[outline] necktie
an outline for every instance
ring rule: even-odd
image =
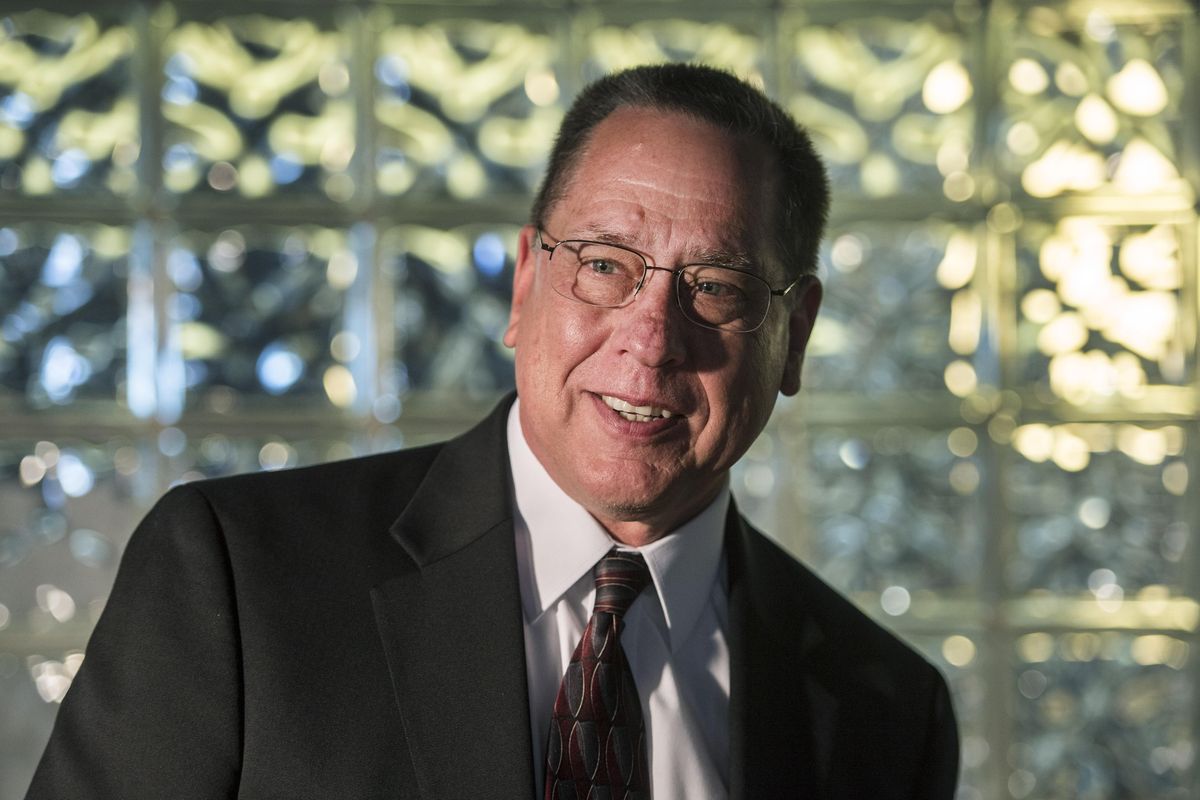
[[[545,791],[545,800],[609,800],[646,800],[650,797],[644,726],[636,687],[619,639],[625,612],[651,579],[648,569],[641,555],[613,549],[595,567],[596,596],[593,613],[566,669],[555,703],[548,743]]]

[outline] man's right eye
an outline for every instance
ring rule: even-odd
[[[590,259],[584,261],[581,266],[593,274],[602,275],[615,275],[620,271],[618,263],[605,259]]]

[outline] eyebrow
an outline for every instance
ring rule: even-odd
[[[730,267],[749,272],[758,272],[759,262],[751,258],[749,254],[740,248],[702,248],[691,252],[686,263],[691,264],[710,264]],[[591,224],[581,228],[577,237],[620,246],[640,252],[631,238],[627,235],[602,226]]]

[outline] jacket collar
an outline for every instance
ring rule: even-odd
[[[442,447],[408,505],[389,531],[412,560],[412,568],[372,589],[372,601],[417,782],[424,798],[478,796],[533,797],[534,785],[522,618],[515,555],[504,428],[511,397],[475,428]]]

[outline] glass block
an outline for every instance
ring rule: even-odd
[[[1051,222],[1027,219],[1017,235],[1018,348],[1019,362],[1016,380],[1035,387],[1047,402],[1061,399],[1079,405],[1097,401],[1138,399],[1150,386],[1191,384],[1195,379],[1194,346],[1195,304],[1186,288],[1187,245],[1193,235],[1187,226],[1168,222],[1139,224],[1104,218],[1078,216]]]
[[[164,119],[163,185],[170,193],[209,195],[231,193],[253,198],[276,194],[324,196],[340,203],[350,200],[358,189],[351,168],[357,145],[350,62],[352,36],[332,22],[311,18],[283,18],[257,14],[205,19],[175,19],[163,41],[163,84],[160,109]]]
[[[379,126],[374,168],[379,191],[385,195],[439,196],[468,201],[501,193],[528,194],[537,186],[563,111],[560,34],[552,32],[553,16],[541,14],[529,19],[508,15],[502,20],[475,18],[440,18],[423,22],[413,21],[413,13],[398,14],[399,20],[389,21],[379,35],[375,74],[374,117]]]
[[[43,9],[31,9],[0,15],[0,149],[0,191],[32,195],[65,196],[130,195],[136,188],[135,168],[140,148],[138,105],[131,71],[137,33],[125,19],[112,13],[61,13]]]
[[[91,441],[65,437],[50,441],[0,440],[0,604],[7,626],[33,638],[72,639],[82,646],[107,596],[125,541],[158,494],[157,460],[146,442],[120,436],[107,440]]]
[[[1164,592],[1186,594],[1185,581],[1194,507],[1189,505],[1189,468],[1186,461],[1187,429],[1173,425],[1078,423],[1051,425],[1032,423],[1019,426],[1013,434],[1013,452],[1005,484],[1005,498],[1016,536],[1006,571],[1010,590],[1017,595],[1036,592],[1094,599],[1102,611],[1119,612],[1122,600]]]
[[[807,391],[850,391],[871,393],[950,390],[961,397],[969,394],[987,377],[988,344],[984,339],[983,299],[976,276],[982,269],[976,232],[973,228],[932,219],[921,222],[892,223],[868,221],[846,223],[831,231],[823,243],[821,257],[824,298],[806,358],[805,385]],[[980,350],[985,359],[982,363],[975,357]]]
[[[214,231],[186,231],[173,238],[165,259],[173,290],[167,301],[171,326],[169,366],[161,368],[160,380],[176,380],[186,393],[186,405],[224,413],[238,406],[261,401],[280,409],[282,398],[289,407],[352,409],[370,396],[370,375],[362,373],[373,352],[367,301],[371,258],[357,246],[358,234],[348,230],[311,226],[277,227],[257,224]]]
[[[1136,195],[1187,190],[1180,174],[1185,139],[1182,109],[1185,95],[1183,43],[1190,13],[1185,4],[1049,4],[996,6],[991,19],[991,34],[999,48],[998,101],[990,129],[998,139],[992,145],[1002,175],[1029,196],[1040,198],[1093,193]]]
[[[393,279],[396,293],[393,322],[396,360],[391,374],[384,377],[384,392],[401,397],[411,391],[464,395],[476,399],[494,396],[513,387],[513,353],[501,342],[508,320],[518,227],[513,225],[468,226],[445,230],[421,226],[398,226],[387,233],[381,244],[386,271]]]
[[[130,268],[132,235],[128,228],[88,224],[76,225],[18,222],[0,228],[0,399],[38,409],[69,405],[82,399],[114,403],[123,391],[126,347],[125,313],[127,302],[126,278]]]
[[[270,471],[347,459],[367,453],[370,447],[363,436],[347,432],[341,435],[336,431],[311,432],[302,435],[266,432],[251,436],[229,432],[189,432],[176,428],[166,428],[159,436],[159,449],[165,457],[164,469],[172,484],[251,472]],[[270,429],[270,423],[263,423],[260,427]]]
[[[784,18],[781,57],[788,82],[783,99],[785,107],[812,132],[820,152],[826,157],[832,183],[839,196],[892,197],[923,195],[962,203],[977,194],[972,162],[976,57],[966,24],[947,8],[909,8],[902,15],[885,15],[879,11],[843,10],[830,6],[819,20],[805,15]]]
[[[1048,800],[1068,797],[1090,800],[1131,797],[1182,800],[1189,797],[1196,743],[1194,729],[1195,688],[1192,681],[1191,644],[1181,639],[1153,633],[1075,632],[1054,635],[1038,631],[1018,637],[1012,662],[1013,742],[1009,750],[1008,791],[1017,800]]]
[[[945,597],[974,596],[981,575],[982,529],[981,486],[985,462],[979,449],[981,433],[966,427],[944,430],[892,425],[859,429],[815,427],[808,430],[805,478],[794,486],[812,538],[812,558],[819,572],[841,591],[862,596],[865,605],[896,617],[906,614],[918,593],[938,592]]]
[[[13,652],[0,645],[0,730],[0,797],[15,800],[24,796],[51,731],[58,708],[54,700],[64,682],[55,672],[66,678],[67,664],[78,660],[77,651],[64,652],[60,649],[38,655]]]
[[[761,87],[766,87],[766,75],[770,74],[768,42],[769,30],[764,26],[764,13],[727,13],[719,15],[697,13],[679,14],[684,9],[639,7],[636,12],[611,7],[584,28],[584,60],[581,68],[585,81],[591,81],[612,72],[648,63],[679,62],[695,62],[725,69]],[[665,10],[670,16],[660,16]]]
[[[1001,755],[987,737],[985,725],[987,703],[994,700],[989,691],[986,667],[990,662],[989,654],[994,652],[979,631],[964,630],[939,634],[907,634],[902,637],[935,665],[947,680],[959,729],[960,747],[960,778],[955,800],[988,800],[995,796],[986,784],[991,763]]]

